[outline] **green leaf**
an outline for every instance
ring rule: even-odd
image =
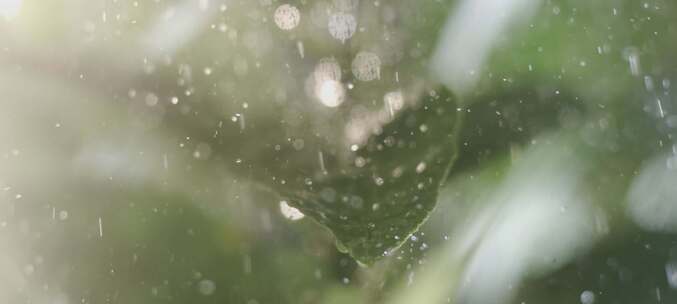
[[[397,248],[423,223],[435,206],[439,187],[444,180],[457,154],[458,133],[461,123],[461,112],[457,107],[457,103],[447,91],[427,95],[418,106],[405,111],[385,126],[379,134],[371,137],[366,144],[354,153],[354,165],[322,179],[307,183],[305,188],[287,193],[289,203],[331,230],[335,236],[340,250],[348,253],[362,264],[368,265]]]

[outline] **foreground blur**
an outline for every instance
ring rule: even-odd
[[[532,303],[670,303],[677,300],[677,114],[673,95],[677,64],[677,5],[668,1],[549,1],[545,0],[389,1],[343,0],[310,1],[150,0],[53,1],[0,0],[0,303]],[[412,159],[411,153],[399,152],[380,160],[357,155],[383,130],[422,105],[425,99],[454,100],[465,119],[458,135],[459,156],[426,223],[415,233],[389,236],[407,241],[398,250],[386,251],[376,264],[365,268],[337,249],[333,234],[297,208],[288,196],[314,184],[324,186],[318,195],[332,210],[353,207],[384,215],[392,205],[345,196],[331,178],[383,162],[396,169],[369,177],[365,189],[397,188],[408,173],[423,177],[439,164]],[[434,125],[410,122],[415,132],[384,138],[378,150],[446,146],[424,141]],[[432,186],[416,182],[418,189]]]

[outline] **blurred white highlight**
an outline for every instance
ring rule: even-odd
[[[22,3],[22,0],[0,0],[0,13],[4,18],[8,20],[13,18],[17,16],[20,12]]]
[[[288,205],[287,201],[280,201],[279,205],[280,207],[280,211],[284,217],[290,220],[295,221],[302,219],[306,216],[300,211],[298,209]]]
[[[463,0],[455,10],[445,25],[432,59],[431,66],[434,76],[450,89],[462,95],[473,89],[479,78],[481,69],[494,46],[502,40],[501,36],[509,32],[507,28],[518,20],[526,20],[532,16],[541,0]]]
[[[345,96],[345,91],[342,84],[340,82],[332,80],[326,80],[318,84],[317,92],[317,96],[321,103],[328,107],[336,107],[343,103]]]
[[[324,105],[328,107],[336,107],[343,103],[345,99],[345,90],[344,86],[341,82],[341,69],[335,58],[322,58],[315,67],[311,79],[314,87],[313,89],[315,97]]]
[[[183,1],[183,2],[169,8],[159,15],[153,26],[143,38],[143,42],[148,52],[156,54],[156,56],[175,53],[180,48],[188,42],[195,38],[201,31],[206,30],[208,24],[214,15],[218,13],[218,10],[202,10],[200,6],[193,1]]]
[[[641,170],[638,176],[633,179],[628,195],[628,203],[627,210],[628,214],[637,225],[648,231],[677,233],[677,165],[677,159],[673,156],[659,156],[648,162]]]
[[[476,191],[478,196],[461,196],[469,206],[475,206],[453,230],[454,239],[431,260],[425,271],[417,275],[418,282],[395,296],[391,303],[441,303],[447,301],[454,303],[493,304],[513,302],[513,296],[525,279],[544,276],[571,262],[574,258],[585,253],[609,231],[607,215],[585,198],[589,196],[583,189],[582,178],[586,168],[585,161],[577,156],[575,152],[566,150],[572,142],[554,137],[538,139],[541,144],[530,148],[514,163],[493,192],[489,194],[483,186],[494,186],[493,182],[481,181],[477,184],[468,184],[464,177],[453,181],[441,194],[441,200],[454,200],[459,191]],[[497,173],[492,170],[490,174],[480,172],[475,176],[491,176]],[[468,190],[468,187],[479,187],[475,190]]]
[[[590,202],[586,201],[578,183],[581,179],[582,165],[574,155],[560,150],[567,143],[558,143],[534,149],[525,156],[510,172],[494,199],[496,203],[503,205],[472,256],[461,281],[461,298],[463,303],[497,303],[508,302],[513,293],[517,291],[521,281],[529,276],[541,276],[551,272],[569,263],[572,259],[588,250],[598,238],[607,233],[606,217],[601,210],[595,209]]]

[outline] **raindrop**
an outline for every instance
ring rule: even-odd
[[[629,64],[630,71],[633,76],[636,76],[640,74],[640,64],[639,51],[634,47],[629,47],[623,50],[623,55],[628,62]]]
[[[300,211],[296,208],[289,206],[287,202],[287,201],[282,200],[284,201],[280,201],[279,205],[280,207],[280,211],[284,217],[290,220],[295,221],[302,219],[306,216]]]
[[[328,26],[329,31],[332,37],[344,43],[353,36],[355,32],[357,27],[357,23],[355,18],[352,14],[337,13],[333,14],[329,17]]]
[[[319,62],[315,65],[313,74],[315,82],[318,83],[328,80],[340,81],[342,76],[341,72],[341,68],[335,58],[331,57],[326,57],[319,60]]]
[[[283,30],[291,30],[295,28],[299,24],[300,20],[300,14],[299,10],[295,7],[288,4],[283,4],[277,8],[274,14],[274,21],[279,28]]]
[[[392,172],[392,177],[397,178],[398,178],[402,176],[404,169],[403,171],[402,167],[396,167]]]
[[[204,160],[209,158],[211,154],[212,150],[209,144],[205,143],[199,143],[196,147],[193,153],[193,158],[198,159]]]
[[[148,106],[155,106],[158,102],[158,96],[152,93],[148,93],[145,98],[145,104]]]
[[[320,196],[324,201],[329,202],[333,202],[337,199],[336,198],[337,195],[335,190],[331,188],[325,188],[320,192]]]
[[[559,15],[560,13],[560,8],[558,6],[554,6],[552,10],[554,15]]]
[[[593,304],[595,301],[595,296],[593,292],[588,290],[586,290],[582,292],[580,296],[580,300],[582,304]]]
[[[648,76],[644,76],[644,82],[646,90],[650,92],[654,90],[654,83],[652,77],[647,75]]]
[[[305,50],[303,42],[299,41],[297,41],[297,47],[300,57],[303,58],[305,57]]]
[[[293,148],[298,151],[302,150],[304,146],[304,140],[302,139],[295,139],[292,144]]]
[[[336,107],[343,103],[345,99],[345,90],[343,86],[340,82],[332,80],[326,80],[316,85],[316,95],[320,102],[324,105],[328,107]]]
[[[356,157],[355,160],[355,166],[359,168],[364,167],[366,164],[366,160],[362,157]]]
[[[420,162],[416,167],[416,172],[420,174],[420,172],[421,174],[424,170],[425,172],[426,166],[425,162]]]
[[[394,92],[389,92],[384,95],[384,102],[391,116],[394,116],[395,113],[403,108],[404,104],[404,100],[403,95],[401,91],[392,91]]]
[[[670,262],[672,263],[668,263],[665,267],[665,270],[669,286],[674,289],[677,289],[677,262]]]
[[[202,280],[198,283],[198,289],[199,293],[205,296],[209,296],[213,294],[215,292],[216,286],[214,282],[210,280],[206,279]]]
[[[363,81],[371,81],[380,78],[380,72],[381,62],[380,58],[376,54],[369,52],[359,52],[354,59],[351,66],[353,74],[358,80]]]

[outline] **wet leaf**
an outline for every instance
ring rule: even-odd
[[[332,231],[336,238],[339,249],[348,253],[361,263],[368,265],[397,248],[423,223],[435,206],[439,187],[445,178],[457,154],[457,140],[461,122],[461,112],[457,108],[457,103],[448,92],[429,94],[417,107],[404,112],[383,128],[381,133],[371,137],[366,144],[355,151],[353,166],[334,173],[323,179],[308,181],[304,189],[284,193],[289,199],[291,204]]]

